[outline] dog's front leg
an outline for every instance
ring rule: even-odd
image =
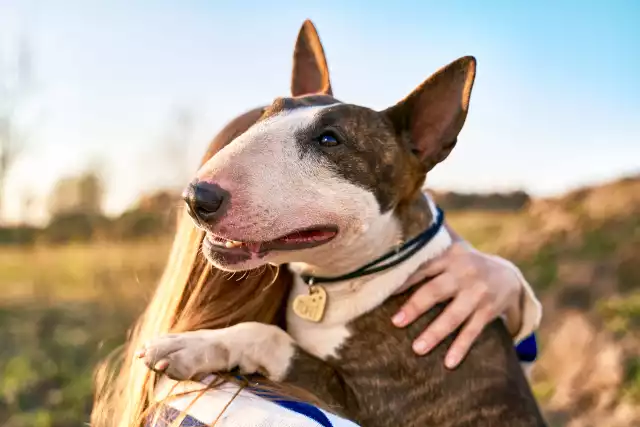
[[[193,379],[196,375],[230,371],[236,367],[243,373],[259,373],[277,382],[284,379],[290,367],[296,348],[293,339],[284,331],[276,326],[253,322],[246,322],[222,329],[193,331],[162,336],[147,343],[137,354],[149,368],[162,372],[175,380]]]
[[[224,329],[210,330],[201,330],[162,336],[145,344],[137,354],[150,369],[162,372],[172,379],[181,380],[192,379],[199,374],[210,374],[218,372],[227,372],[235,368],[246,374],[259,373],[272,380],[292,384],[308,391],[329,405],[345,408],[351,396],[344,388],[344,383],[330,365],[301,349],[287,333],[276,326],[253,322],[245,322]]]

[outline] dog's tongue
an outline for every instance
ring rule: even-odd
[[[250,242],[245,244],[248,250],[253,253],[257,253],[260,252],[261,244],[260,242]]]

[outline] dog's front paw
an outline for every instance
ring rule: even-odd
[[[192,379],[194,375],[228,370],[228,353],[223,345],[219,344],[215,338],[215,331],[197,331],[178,334],[170,334],[147,342],[142,349],[137,352],[136,356],[142,359],[149,369],[161,372],[174,379],[179,380]],[[203,332],[211,332],[213,336],[208,336]]]
[[[151,369],[161,372],[174,379],[191,379],[198,374],[205,374],[229,371],[238,367],[242,373],[260,373],[276,381],[284,378],[291,359],[295,351],[293,341],[286,332],[275,326],[252,322],[248,322],[217,330],[203,330],[163,336],[149,342],[136,354]]]

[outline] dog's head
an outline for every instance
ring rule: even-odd
[[[418,197],[427,172],[438,163],[445,159],[454,146],[467,114],[476,65],[474,57],[463,57],[436,72],[399,103],[380,112],[333,99],[326,60],[319,38],[312,24],[306,21],[301,30],[295,47],[291,97],[276,99],[255,124],[206,162],[185,192],[188,207],[197,224],[207,232],[203,247],[205,255],[217,267],[229,270],[246,270],[266,263],[311,262],[337,248],[345,248],[357,238],[389,221],[398,207]]]

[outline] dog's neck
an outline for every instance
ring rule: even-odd
[[[343,250],[335,251],[331,256],[323,257],[322,265],[313,265],[306,263],[291,263],[290,267],[295,277],[292,299],[299,295],[308,293],[308,285],[302,280],[301,275],[308,275],[334,277],[350,272],[396,248],[399,243],[415,236],[428,227],[435,218],[435,204],[429,199],[421,199],[403,209],[381,217],[379,221],[360,237],[345,245]],[[414,255],[396,266],[378,273],[340,282],[322,284],[328,296],[328,303],[322,322],[327,325],[345,323],[374,308],[403,286],[410,275],[424,262],[442,253],[451,243],[451,237],[443,226],[438,233],[421,249]]]

